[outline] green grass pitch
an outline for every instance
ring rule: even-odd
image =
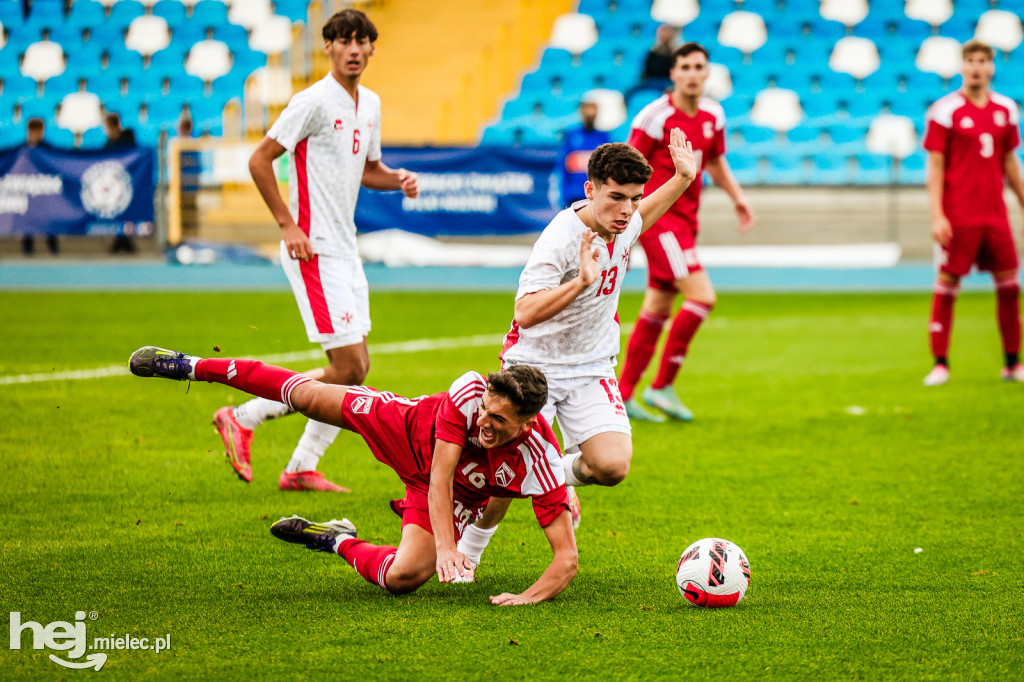
[[[402,491],[396,476],[374,460],[357,437],[344,431],[320,465],[329,478],[353,488],[352,495],[283,493],[275,485],[305,422],[295,416],[268,423],[256,434],[251,485],[237,480],[208,421],[217,408],[245,397],[223,386],[118,377],[0,385],[0,456],[5,484],[0,488],[0,618],[19,610],[23,622],[72,621],[76,611],[96,612],[87,636],[172,637],[169,651],[109,651],[104,679],[576,679],[1020,679],[1024,654],[1023,386],[999,382],[1000,353],[991,293],[963,295],[958,303],[950,385],[928,390],[920,384],[927,369],[927,295],[724,295],[695,342],[678,386],[698,420],[691,425],[637,425],[632,473],[617,489],[583,489],[579,576],[555,602],[520,609],[492,607],[488,595],[525,589],[546,567],[550,554],[527,503],[517,503],[491,543],[477,585],[444,586],[432,581],[415,594],[396,598],[365,582],[343,560],[276,541],[267,532],[272,521],[295,512],[317,520],[347,515],[370,541],[397,543],[400,524],[386,503]],[[309,349],[290,294],[4,294],[0,312],[0,377],[124,364],[134,348],[152,343],[204,355],[257,356]],[[374,294],[372,343],[503,333],[511,316],[511,294]],[[726,537],[745,549],[753,572],[748,598],[731,610],[698,610],[682,600],[673,583],[674,564],[687,544],[706,535]],[[495,369],[497,344],[425,352],[373,354],[368,384],[407,395],[440,391],[466,369]],[[0,679],[67,679],[94,673],[58,668],[25,632],[20,651],[0,645]],[[634,320],[640,297],[623,297],[621,319]]]

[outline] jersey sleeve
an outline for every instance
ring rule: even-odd
[[[1020,122],[1019,110],[1015,103],[1011,102],[1007,104],[1009,111],[1009,126],[1004,141],[1004,148],[1006,153],[1009,153],[1020,147],[1021,143],[1020,130],[1019,126]]]
[[[534,246],[529,259],[521,274],[516,299],[517,300],[529,294],[556,288],[562,283],[562,279],[568,272],[570,268],[565,261],[565,244],[558,244],[554,238],[555,230],[547,229],[538,239]],[[575,243],[578,250],[578,239]]]
[[[297,144],[314,133],[319,125],[320,108],[316,99],[310,95],[308,89],[293,96],[285,108],[267,133],[267,137],[275,140],[289,151],[293,152]]]
[[[922,145],[926,151],[944,153],[946,152],[947,140],[949,129],[929,114],[926,118],[926,130]]]
[[[469,428],[476,414],[480,398],[486,389],[486,383],[483,377],[475,372],[467,372],[453,383],[439,406],[435,420],[435,438],[458,445],[465,446]]]
[[[645,158],[649,158],[650,154],[655,148],[658,141],[652,138],[641,128],[634,127],[630,131],[628,140],[628,144],[638,150]]]
[[[718,158],[722,156],[726,153],[726,134],[724,125],[716,125],[708,153],[707,160]]]
[[[535,515],[541,527],[546,527],[552,523],[563,511],[569,511],[569,505],[568,495],[564,486],[560,487],[543,494],[532,496],[531,499]]]

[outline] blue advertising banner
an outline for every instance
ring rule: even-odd
[[[387,148],[383,150],[383,162],[393,168],[402,167],[419,174],[420,198],[407,199],[399,192],[379,192],[361,189],[356,209],[356,224],[360,233],[395,228],[424,235],[507,235],[542,231],[559,209],[553,177],[556,154],[555,148],[524,148],[483,147],[479,148]]]
[[[154,232],[154,150],[146,147],[91,151],[60,150],[37,147],[20,147],[0,151],[0,235],[19,234],[122,234],[148,236]]]

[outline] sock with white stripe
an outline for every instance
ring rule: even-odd
[[[564,455],[562,459],[562,463],[566,486],[575,487],[581,487],[594,484],[590,481],[587,481],[580,470],[580,463],[581,453],[578,452]]]
[[[224,384],[251,394],[272,400],[282,401],[290,406],[290,397],[295,387],[303,383],[312,381],[311,377],[287,369],[252,360],[221,358],[206,358],[195,363],[193,371],[196,380]]]
[[[335,548],[336,553],[347,561],[364,579],[387,590],[387,573],[393,562],[398,548],[391,546],[377,546],[362,540],[345,536],[341,538]]]
[[[650,387],[656,390],[672,385],[686,357],[690,343],[697,332],[701,324],[711,312],[714,305],[688,300],[684,304],[673,320],[663,352],[659,370]]]
[[[498,527],[497,525],[491,528],[487,529],[480,528],[475,525],[470,525],[463,533],[457,545],[458,550],[477,566],[481,563],[482,555],[488,544]]]
[[[307,423],[303,434],[290,460],[285,469],[287,473],[294,473],[302,471],[315,471],[319,461],[326,450],[333,442],[340,432],[340,427],[315,421],[310,419]]]
[[[291,414],[293,411],[281,402],[262,398],[254,398],[234,408],[234,417],[243,428],[250,430],[254,430],[263,423],[268,420]]]

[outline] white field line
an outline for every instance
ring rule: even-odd
[[[402,354],[428,351],[494,345],[496,352],[503,340],[503,335],[488,334],[484,335],[430,339],[422,339],[400,342],[369,344],[370,355]],[[91,369],[62,371],[58,372],[0,376],[0,386],[9,385],[74,380],[81,380],[130,375],[127,363]],[[281,363],[300,362],[321,359],[325,356],[323,350],[312,350],[256,356],[254,359],[269,363]]]

